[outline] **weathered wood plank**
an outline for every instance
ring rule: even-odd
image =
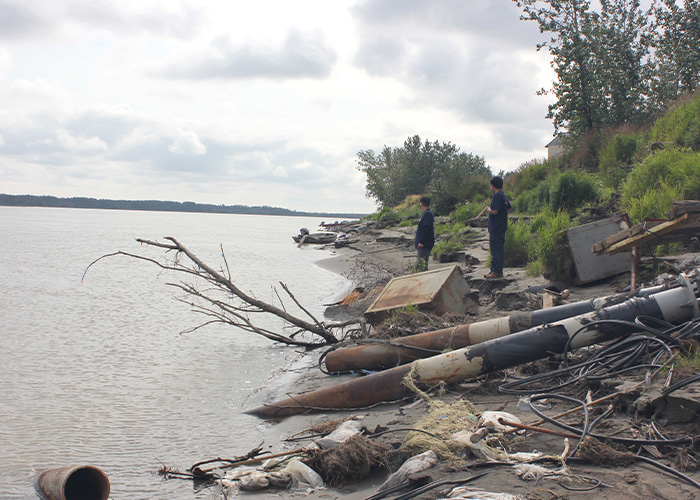
[[[607,250],[608,255],[614,255],[635,246],[657,238],[662,235],[672,232],[685,225],[696,220],[697,216],[692,216],[687,213],[677,218],[660,224],[654,227],[649,228],[642,233],[628,238],[612,245]]]

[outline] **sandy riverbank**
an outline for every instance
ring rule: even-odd
[[[566,483],[544,478],[539,481],[524,481],[508,467],[490,468],[489,474],[470,485],[487,491],[510,493],[528,499],[618,499],[621,495],[631,499],[661,499],[688,500],[699,497],[700,490],[666,473],[641,463],[614,467],[585,465],[574,462],[569,465],[572,473],[581,477],[573,487],[593,486],[596,480],[606,484],[589,491],[570,491]],[[389,275],[403,275],[415,261],[411,242],[412,228],[370,231],[361,235],[358,242],[349,247],[333,250],[334,256],[317,263],[325,269],[343,275],[360,286]],[[321,422],[354,416],[362,419],[370,433],[378,426],[389,429],[409,428],[428,413],[428,403],[420,401],[380,405],[369,410],[332,412],[296,416],[269,422],[266,443],[272,453],[297,448],[310,442],[283,442],[284,439]],[[525,423],[534,423],[538,417],[518,404],[518,396],[498,394],[497,387],[503,377],[502,373],[483,377],[475,382],[465,382],[449,389],[439,400],[446,403],[464,400],[471,402],[479,413],[489,410],[508,411]],[[260,394],[258,404],[279,399],[280,393],[297,394],[334,385],[355,376],[327,376],[317,368],[320,352],[306,354],[294,368],[285,391],[278,390]],[[313,491],[269,491],[258,493],[264,498],[295,498],[303,496],[312,499],[364,499],[376,493],[378,486],[386,479],[387,473],[379,473],[367,480],[337,488],[329,488]],[[543,277],[527,277],[522,269],[506,269],[503,286],[498,290],[487,288],[480,290],[480,310],[473,318],[473,322],[514,312],[499,308],[493,299],[493,292],[516,294],[534,285],[548,284]],[[488,253],[488,243],[484,234],[466,249],[470,264],[461,266],[465,277],[474,287],[484,286],[481,277],[489,271],[485,264]],[[630,276],[622,275],[585,287],[572,287],[569,302],[614,294],[627,285]],[[558,456],[564,448],[563,438],[534,432],[518,446],[524,451],[539,451]],[[460,479],[472,475],[468,470],[456,470],[453,464],[444,463],[429,472],[434,479]],[[635,415],[624,412],[616,413],[614,426],[634,425]],[[406,437],[405,431],[387,434],[383,441],[394,448]],[[440,488],[418,498],[443,498]],[[431,269],[455,264],[430,262]],[[687,473],[700,482],[700,473]],[[671,427],[664,432],[676,432],[677,428]],[[555,408],[562,409],[564,405],[554,403]],[[697,434],[697,422],[693,428]]]

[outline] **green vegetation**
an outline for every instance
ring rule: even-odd
[[[617,190],[625,178],[633,170],[639,146],[642,140],[640,136],[633,134],[620,133],[616,135],[603,146],[599,156],[599,167],[601,175],[607,185]]]
[[[384,147],[380,154],[368,149],[358,152],[358,169],[367,175],[366,193],[368,197],[375,199],[383,208],[394,207],[410,197],[427,193],[432,196],[431,208],[438,215],[450,213],[459,203],[478,197],[482,198],[490,192],[489,183],[491,172],[482,157],[462,152],[454,144],[424,141],[417,135],[407,139],[402,147]]]
[[[681,356],[677,359],[676,367],[680,372],[689,374],[690,375],[697,373],[700,369],[700,348],[696,346],[695,347],[691,346],[688,351],[683,352]]]
[[[459,223],[463,223],[477,216],[482,209],[485,204],[478,204],[467,201],[457,206],[453,212],[451,212],[449,216],[451,220]]]
[[[657,118],[635,126],[625,125],[593,130],[578,137],[566,137],[567,152],[562,156],[551,160],[537,159],[527,162],[504,176],[505,193],[513,199],[514,215],[524,217],[519,221],[511,222],[506,237],[506,267],[524,266],[531,275],[543,274],[555,282],[569,284],[573,277],[573,265],[565,234],[566,230],[575,225],[618,213],[627,213],[634,224],[649,218],[664,218],[675,200],[700,199],[700,90],[674,103],[666,113],[659,113]],[[448,221],[436,225],[436,244],[431,255],[437,259],[462,250],[469,244],[470,237],[466,222],[475,217],[489,200],[488,183],[488,173],[480,171],[476,187],[450,192],[450,207]],[[403,225],[414,225],[420,214],[417,193],[396,207],[386,206],[373,218]],[[642,249],[655,256],[678,250],[676,244]],[[439,184],[431,181],[429,188]]]
[[[562,173],[556,173],[545,178],[534,188],[523,192],[517,197],[514,206],[514,211],[522,213],[536,213],[546,208],[554,211],[565,210],[572,212],[585,205],[598,200],[601,192],[601,187],[594,177],[584,172],[568,170]]]
[[[450,219],[450,221],[438,224],[436,224],[435,229],[436,243],[431,253],[432,257],[437,260],[441,260],[445,256],[461,251],[467,246],[472,239],[471,230],[461,222]]]
[[[688,199],[700,199],[700,151],[698,152],[672,147],[649,156],[636,166],[626,179],[622,189],[622,204],[633,222],[639,222],[648,217],[660,218],[671,208],[673,200]]]
[[[674,100],[700,88],[700,54],[697,49],[700,44],[700,2],[696,0],[683,0],[683,7],[670,0],[655,2],[650,10],[644,10],[638,0],[601,0],[595,8],[589,1],[564,2],[557,0],[514,0],[523,11],[523,19],[536,22],[545,40],[536,47],[548,49],[557,79],[550,90],[541,90],[555,98],[548,108],[555,130],[576,139],[607,128],[648,121],[654,114],[667,109]],[[699,135],[672,117],[672,129],[680,127],[681,146],[697,148]]]
[[[419,219],[422,211],[419,205],[420,195],[412,195],[405,198],[401,204],[393,207],[385,207],[376,213],[368,216],[368,219],[383,222],[395,223],[402,226],[407,226],[412,224],[414,220]]]
[[[525,221],[510,223],[506,233],[505,246],[505,254],[504,265],[507,267],[523,267],[536,258],[533,236],[531,232],[531,224]]]

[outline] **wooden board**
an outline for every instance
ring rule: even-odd
[[[688,213],[677,218],[657,225],[651,228],[647,229],[642,233],[627,238],[609,247],[606,253],[610,256],[627,250],[634,246],[656,239],[665,234],[673,232],[696,220],[698,216],[692,216]]]

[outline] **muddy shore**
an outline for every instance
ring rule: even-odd
[[[622,466],[586,465],[572,462],[569,466],[571,472],[581,478],[575,488],[598,481],[602,484],[585,491],[573,491],[562,481],[544,478],[538,481],[524,481],[508,467],[490,468],[488,474],[469,485],[490,492],[518,495],[525,499],[573,499],[594,498],[618,500],[622,496],[632,499],[669,499],[680,500],[700,498],[700,490],[681,480],[646,464],[636,462]],[[354,236],[358,240],[345,248],[332,249],[333,257],[318,262],[319,266],[346,277],[358,285],[373,285],[375,281],[408,273],[416,258],[411,243],[413,228],[373,229]],[[428,413],[428,403],[419,399],[414,401],[380,405],[369,410],[355,411],[342,411],[295,416],[266,422],[266,446],[272,454],[308,445],[310,441],[284,442],[285,439],[322,422],[351,417],[360,417],[370,433],[378,427],[389,429],[409,428]],[[488,240],[484,229],[475,228],[477,236],[458,263],[473,291],[478,289],[480,309],[470,318],[472,322],[513,313],[494,300],[494,294],[518,296],[522,291],[538,285],[551,285],[544,277],[528,277],[522,268],[504,269],[504,279],[495,286],[482,278],[487,272]],[[503,372],[451,387],[439,398],[446,403],[467,400],[479,411],[507,411],[527,424],[536,422],[539,417],[518,404],[519,396],[499,394],[496,387],[505,379]],[[251,405],[267,403],[292,395],[330,386],[351,379],[354,375],[328,376],[318,369],[319,352],[301,354],[298,361],[284,377],[284,386],[260,391]],[[389,473],[379,473],[364,481],[335,488],[284,491],[268,490],[254,494],[261,498],[356,499],[363,499],[375,494]],[[583,287],[570,287],[570,302],[611,295],[624,289],[630,283],[628,273]],[[554,455],[561,454],[565,444],[562,437],[530,432],[519,446],[524,451],[539,451]],[[444,462],[427,472],[435,480],[464,478],[481,471],[462,470],[453,463]],[[607,425],[611,428],[623,428],[636,424],[638,416],[618,410]],[[689,432],[697,436],[700,431],[700,416],[692,422],[666,428],[664,433]],[[405,431],[387,435],[386,444],[396,448],[406,435]],[[417,498],[444,498],[444,488],[438,488]],[[700,258],[697,253],[677,257],[678,261]],[[452,265],[456,262],[442,264],[431,260],[430,269]],[[700,472],[684,472],[696,481],[700,481]],[[660,461],[671,468],[675,465],[661,454]],[[465,459],[465,463],[475,461],[474,457]],[[556,410],[566,408],[555,403]]]

